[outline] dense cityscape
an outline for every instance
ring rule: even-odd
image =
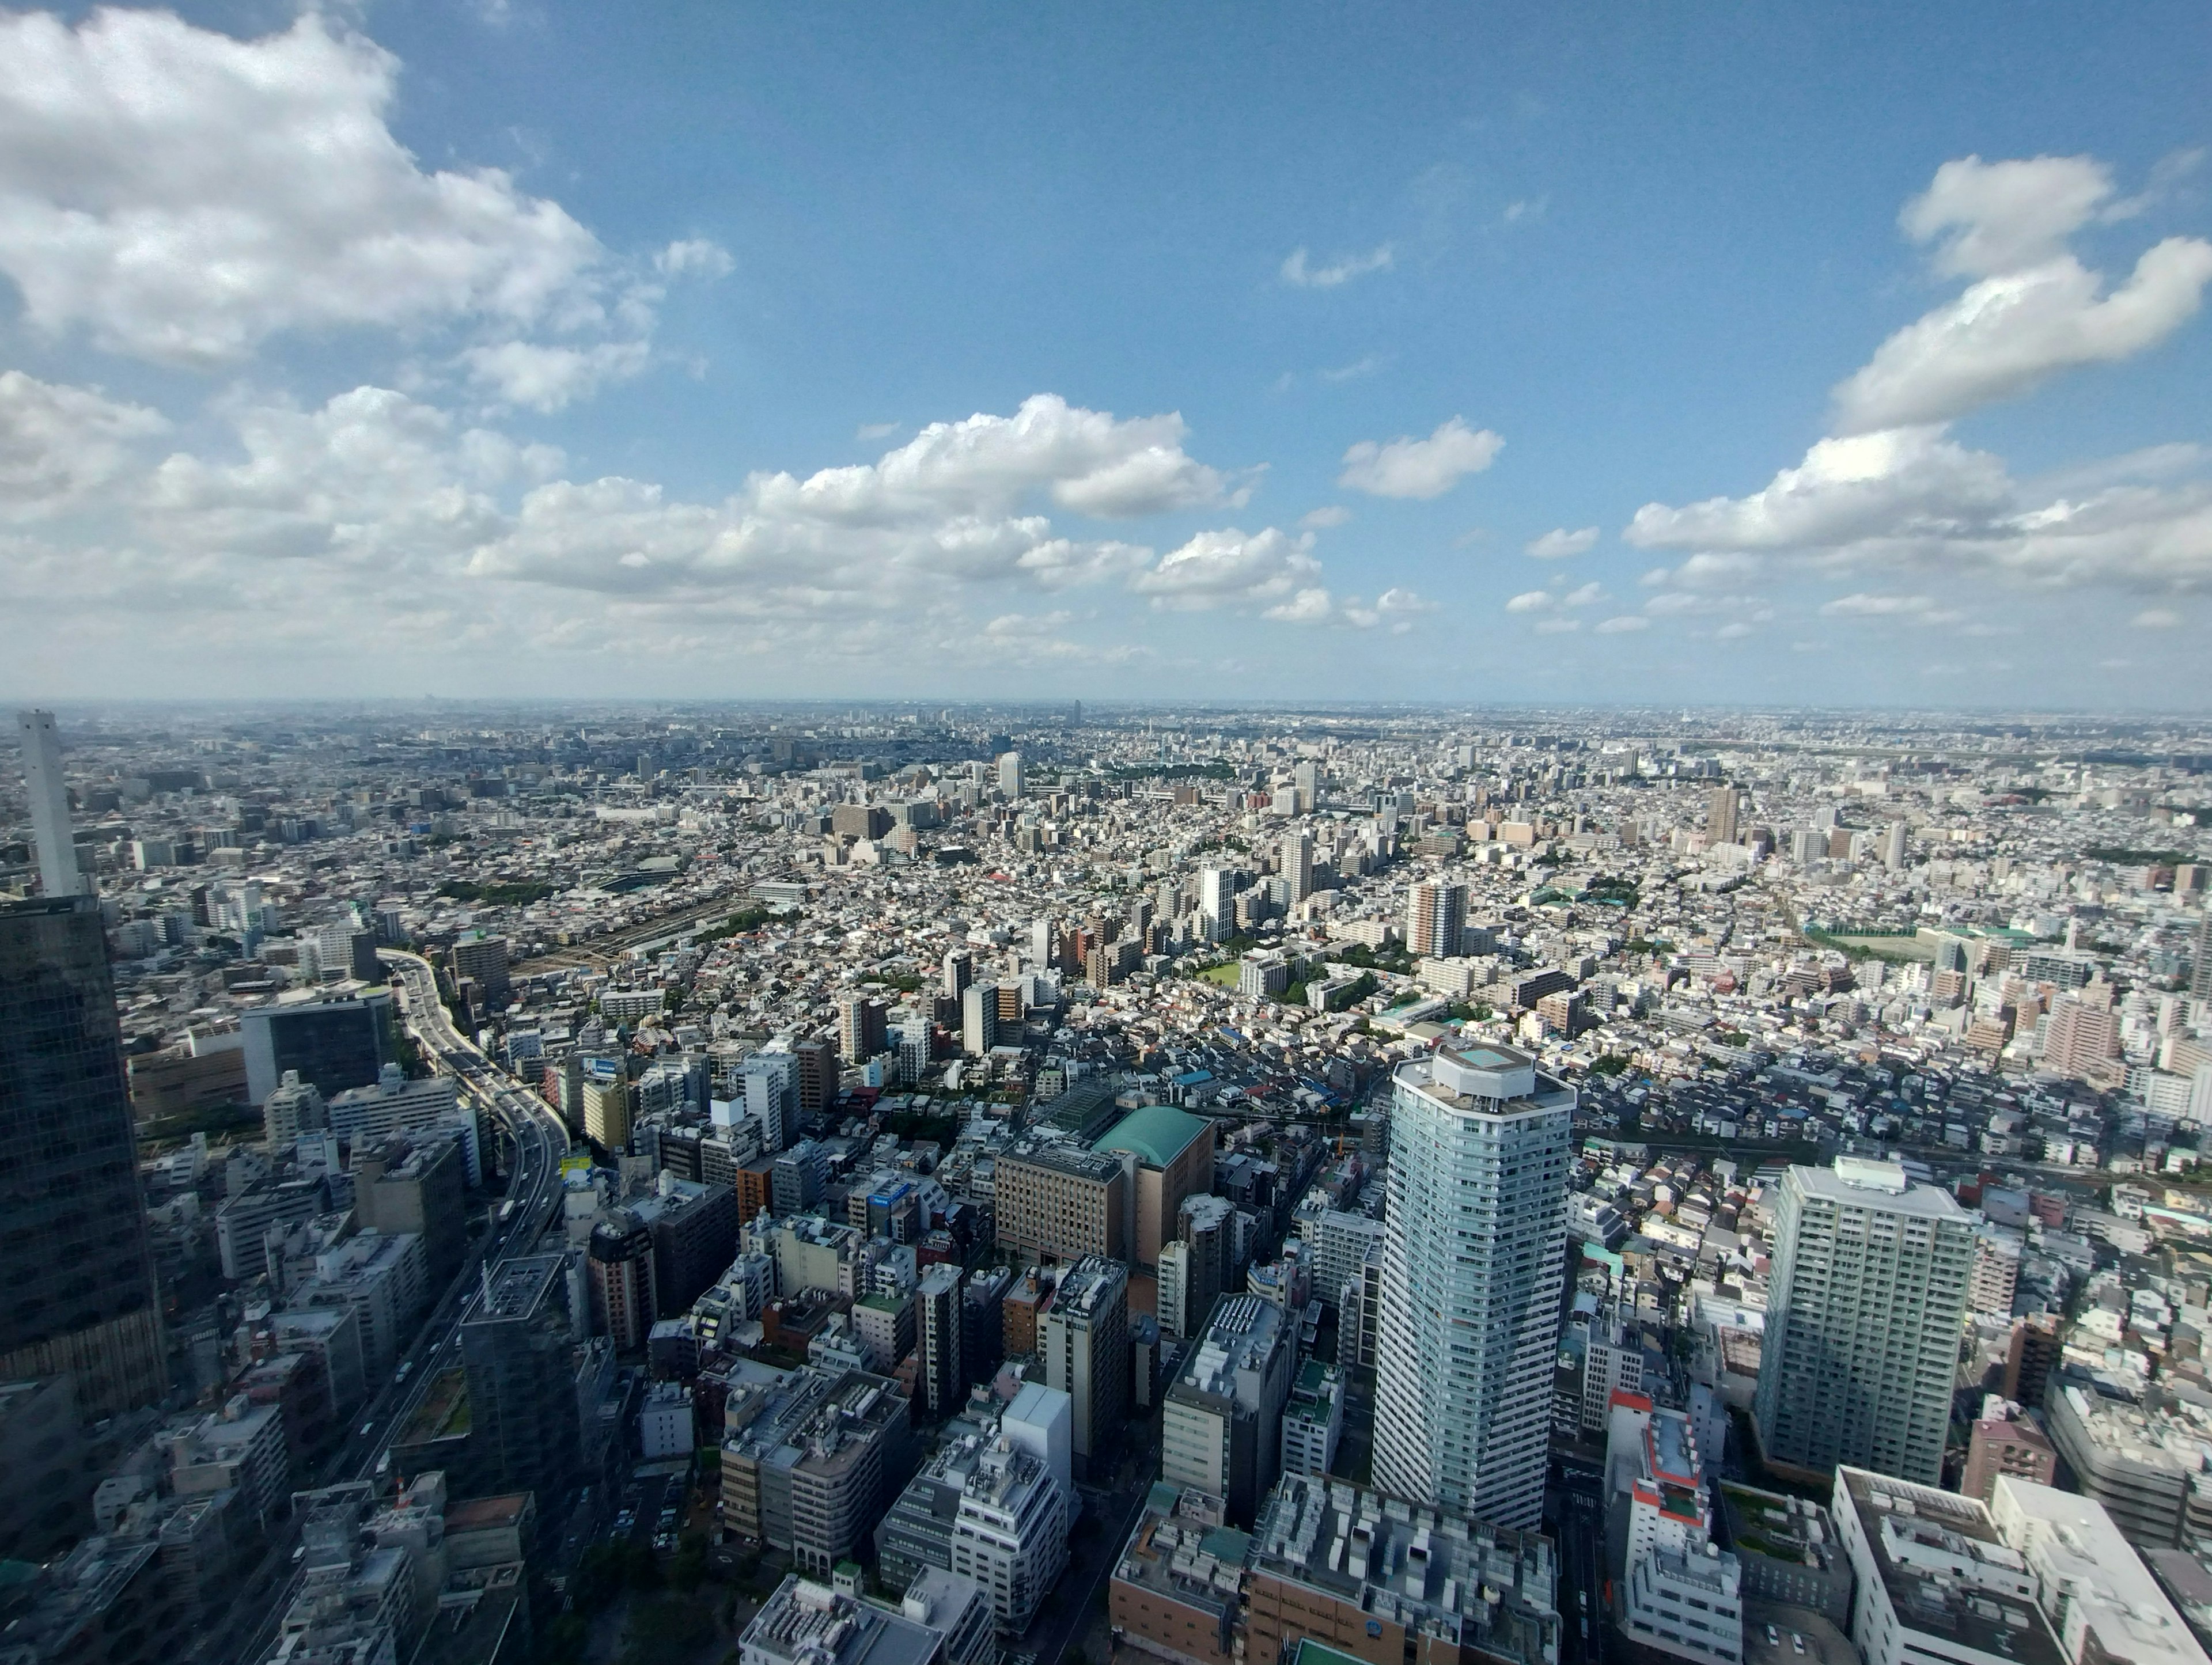
[[[1382,705],[415,702],[71,706],[20,714],[21,769],[0,772],[0,1665],[579,1665],[666,1660],[771,1665],[2203,1665],[2212,1625],[2212,725],[2035,714]]]

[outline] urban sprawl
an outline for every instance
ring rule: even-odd
[[[0,787],[0,1665],[2206,1665],[2212,1616],[2212,1186],[2199,1151],[2212,1111],[2212,728],[2045,715],[1036,706],[460,705],[23,711],[21,767]]]

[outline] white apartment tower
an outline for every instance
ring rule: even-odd
[[[1307,832],[1297,832],[1286,836],[1282,842],[1279,853],[1281,870],[1285,884],[1287,905],[1294,908],[1304,902],[1313,892],[1314,850],[1312,836]]]
[[[1449,1043],[1396,1069],[1393,1087],[1373,1474],[1383,1492],[1504,1526],[1533,1528],[1540,1517],[1565,1243],[1565,1206],[1575,1091],[1539,1073],[1531,1057],[1499,1045]]]
[[[1449,957],[1460,953],[1466,913],[1466,887],[1437,881],[1421,881],[1412,885],[1408,890],[1406,935],[1407,950],[1412,956]]]
[[[1821,1471],[1850,1465],[1923,1485],[1938,1485],[1974,1255],[1973,1224],[1946,1190],[1911,1182],[1899,1164],[1845,1157],[1831,1169],[1791,1166],[1781,1184],[1766,1329],[1754,1413],[1759,1439],[1767,1459]]]

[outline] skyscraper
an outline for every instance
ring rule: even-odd
[[[2191,987],[2191,998],[2200,1001],[2212,1001],[2212,901],[2208,901],[2200,913],[2194,936]]]
[[[1313,842],[1310,833],[1297,832],[1288,835],[1283,839],[1280,850],[1280,865],[1285,884],[1287,905],[1294,908],[1307,899],[1313,890]]]
[[[1000,790],[1008,799],[1018,799],[1024,795],[1024,758],[1018,750],[1009,750],[998,757],[997,767]]]
[[[0,905],[0,1246],[10,1273],[0,1302],[0,1380],[72,1372],[82,1413],[97,1418],[159,1401],[167,1387],[156,1290],[137,1162],[135,1135],[101,914],[93,896],[67,892]]]
[[[1711,795],[1707,823],[1707,846],[1736,843],[1739,829],[1740,793],[1734,786],[1723,786],[1715,789]]]
[[[999,1021],[998,985],[994,981],[969,985],[963,994],[963,1051],[971,1056],[981,1056],[997,1044]]]
[[[1408,893],[1406,937],[1407,952],[1418,956],[1452,956],[1459,953],[1465,921],[1466,886],[1423,880],[1410,886]]]
[[[1200,879],[1199,912],[1208,940],[1219,941],[1234,933],[1237,872],[1234,869],[1209,867],[1201,870]]]
[[[1760,1443],[1767,1459],[1825,1472],[1848,1464],[1930,1486],[1939,1482],[1973,1254],[1972,1224],[1945,1189],[1911,1183],[1899,1164],[1840,1157],[1832,1169],[1791,1166],[1782,1182],[1766,1330],[1754,1412]]]
[[[1573,1091],[1539,1073],[1530,1056],[1501,1046],[1454,1042],[1399,1066],[1394,1077],[1373,1470],[1375,1485],[1385,1492],[1507,1526],[1533,1527],[1540,1516],[1564,1260]]]
[[[484,1271],[482,1289],[460,1325],[460,1348],[466,1371],[471,1427],[471,1440],[488,1488],[535,1491],[541,1498],[557,1498],[577,1477],[582,1459],[576,1381],[572,1372],[566,1255],[549,1255],[507,1259]]]
[[[1902,820],[1888,822],[1885,829],[1881,858],[1885,867],[1892,871],[1902,870],[1905,862],[1906,842],[1906,825]]]
[[[856,1064],[875,1057],[887,1048],[888,1003],[863,994],[853,994],[840,1000],[839,1052]]]
[[[1039,1346],[1045,1357],[1048,1386],[1069,1395],[1073,1402],[1073,1449],[1077,1463],[1085,1469],[1113,1445],[1128,1407],[1131,1376],[1127,1267],[1119,1261],[1091,1255],[1076,1262],[1064,1276],[1040,1328]]]
[[[19,734],[42,889],[48,896],[88,893],[94,889],[90,877],[80,872],[73,841],[65,783],[61,767],[58,738],[52,713],[35,709],[18,713]]]

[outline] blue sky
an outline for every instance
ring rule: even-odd
[[[2212,170],[2203,163],[2212,29],[2200,7],[2132,8],[2123,27],[2076,8],[990,8],[574,7],[507,3],[7,14],[0,30],[0,551],[9,593],[45,603],[1,679],[18,696],[446,693],[1419,698],[2203,708],[2212,540],[2203,289],[2212,280]]]

